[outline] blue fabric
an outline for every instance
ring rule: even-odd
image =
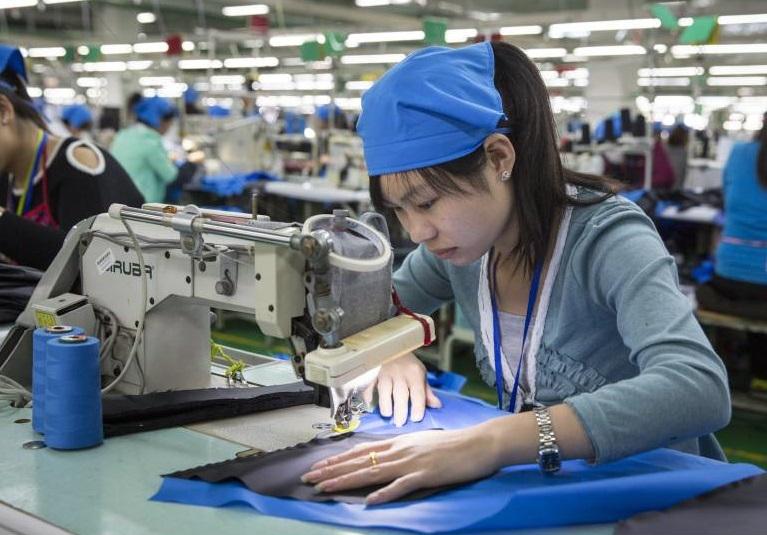
[[[25,65],[23,57],[19,49],[16,47],[4,44],[0,44],[0,73],[12,72],[16,74],[26,82],[27,82],[27,77]]]
[[[218,196],[224,197],[242,194],[246,187],[251,183],[257,181],[272,181],[279,180],[277,177],[269,173],[258,171],[248,173],[237,173],[226,175],[207,175],[201,180],[200,189]]]
[[[726,218],[724,222],[723,236],[752,243],[733,243],[721,242],[716,253],[716,271],[718,275],[727,278],[757,284],[767,284],[767,209],[767,189],[759,183],[757,172],[757,160],[760,144],[756,142],[735,144],[723,171],[723,181]],[[766,242],[761,246],[755,246],[754,242]]]
[[[83,126],[93,122],[92,114],[90,110],[86,105],[76,104],[65,107],[62,112],[61,119],[74,128],[82,128]]]
[[[222,106],[218,105],[212,105],[207,108],[208,115],[212,117],[229,117],[231,114],[231,110]]]
[[[196,103],[199,98],[199,92],[190,85],[183,93],[183,97],[185,104],[192,104]]]
[[[468,154],[479,147],[488,135],[498,130],[498,122],[505,118],[501,98],[494,85],[494,56],[490,43],[486,42],[462,48],[429,47],[416,51],[384,74],[362,97],[362,111],[356,128],[363,141],[365,157],[369,174],[373,176],[411,170],[448,162]]]
[[[327,104],[319,106],[315,110],[314,115],[321,120],[325,121],[329,120],[331,111],[332,110],[334,116],[338,116],[344,113],[342,109],[336,105],[332,104]]]
[[[746,464],[729,464],[665,449],[659,449],[596,467],[582,461],[566,461],[557,476],[544,476],[535,465],[524,465],[505,468],[490,478],[430,496],[422,500],[366,507],[356,504],[306,502],[260,495],[252,492],[239,483],[212,484],[200,481],[165,478],[161,488],[151,500],[210,506],[246,505],[266,515],[360,528],[371,527],[393,528],[428,533],[463,530],[477,531],[545,527],[579,524],[614,522],[644,511],[665,508],[722,485],[761,473],[762,469]],[[440,392],[444,407],[439,410],[428,409],[424,421],[396,428],[377,414],[366,416],[359,430],[371,433],[404,433],[441,427],[448,429],[459,428],[508,414],[482,402],[457,395]]]
[[[467,380],[465,376],[453,372],[445,371],[441,371],[436,373],[432,372],[427,372],[427,382],[430,387],[456,393],[461,391]]]
[[[176,107],[171,102],[164,98],[158,97],[145,97],[135,104],[134,108],[134,112],[138,120],[154,128],[159,128],[162,120],[174,117],[178,114]]]

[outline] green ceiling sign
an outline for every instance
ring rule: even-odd
[[[443,19],[431,18],[427,18],[423,20],[423,29],[425,36],[424,43],[431,45],[443,45],[446,43],[445,36],[447,29],[447,21]]]
[[[694,45],[707,43],[711,40],[717,27],[717,16],[702,16],[693,18],[693,23],[684,30],[680,37],[680,43]]]

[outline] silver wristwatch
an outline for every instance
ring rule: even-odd
[[[547,407],[537,406],[533,408],[536,420],[538,429],[538,449],[537,462],[542,472],[551,474],[560,470],[561,466],[561,461],[559,449],[554,432],[550,413]]]

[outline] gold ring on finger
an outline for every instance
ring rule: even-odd
[[[377,455],[375,451],[373,451],[369,453],[369,457],[371,465],[374,467],[378,465]]]

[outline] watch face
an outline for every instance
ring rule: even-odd
[[[545,472],[555,472],[559,470],[561,466],[560,454],[558,448],[554,447],[550,447],[539,449],[538,460],[540,468]]]

